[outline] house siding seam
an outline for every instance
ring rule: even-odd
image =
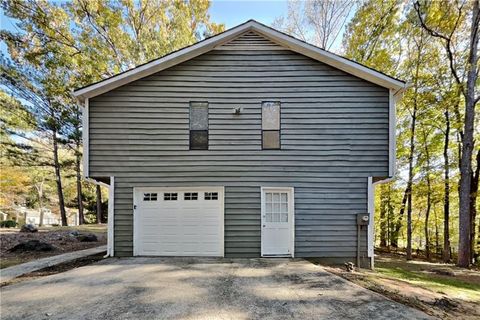
[[[258,257],[260,253],[260,186],[295,187],[295,256],[301,257],[353,258],[356,253],[356,212],[367,212],[367,178],[388,176],[389,164],[389,94],[388,90],[304,56],[279,47],[272,51],[270,42],[263,50],[247,50],[245,37],[239,50],[215,50],[178,65],[93,98],[89,102],[89,168],[91,177],[115,176],[115,214],[114,225],[115,255],[130,256],[133,252],[133,187],[196,186],[225,186],[225,256],[230,257]],[[209,101],[209,150],[189,151],[189,101]],[[262,150],[261,139],[261,101],[281,101],[281,150]],[[362,255],[367,255],[366,231],[362,231]],[[263,40],[248,35],[258,48]],[[243,108],[240,115],[232,114],[235,107]]]

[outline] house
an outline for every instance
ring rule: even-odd
[[[30,209],[22,206],[18,208],[19,212],[21,213],[24,219],[26,224],[40,225],[40,210]],[[61,225],[61,218],[59,213],[55,213],[48,209],[43,207],[43,225],[48,226],[57,225]],[[79,225],[79,218],[78,211],[67,208],[66,212],[67,216],[67,224],[70,226],[75,226]],[[17,219],[18,222],[18,216]]]
[[[257,22],[252,20],[222,33],[125,72],[75,91],[76,98],[84,104],[84,170],[86,177],[109,187],[109,254],[117,256],[201,256],[256,257],[265,256],[318,257],[327,261],[338,262],[356,259],[358,243],[363,265],[373,261],[373,184],[393,176],[395,168],[395,102],[406,88],[404,82],[294,38]],[[357,228],[358,213],[371,214],[368,225]]]
[[[25,208],[23,212],[25,219],[25,223],[28,224],[40,225],[40,210],[29,209]],[[60,217],[56,216],[51,210],[47,209],[43,209],[43,225],[61,225],[61,221]]]

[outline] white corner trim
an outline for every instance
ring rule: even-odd
[[[112,177],[110,177],[109,194],[108,205],[108,215],[107,238],[107,254],[108,254],[113,257],[114,255],[114,213],[115,183],[115,179],[112,175]]]
[[[114,255],[114,178],[112,175],[110,178],[110,184],[105,183],[91,178],[84,178],[87,182],[98,185],[108,188],[108,210],[107,233],[107,253],[105,257],[111,256],[112,258]]]
[[[259,33],[273,41],[291,50],[332,66],[353,75],[389,89],[394,89],[396,93],[403,91],[407,86],[405,83],[342,57],[316,47],[257,22],[253,20],[249,21],[210,38],[204,40],[128,71],[75,91],[74,96],[81,101],[85,99],[94,97],[131,82],[155,73],[183,62],[205,53],[218,47],[247,31],[254,31]]]
[[[368,255],[371,259],[372,265],[373,267],[374,247],[374,230],[375,232],[374,223],[374,217],[375,207],[374,203],[375,199],[374,190],[373,177],[368,177],[367,188],[367,209],[370,216],[370,221],[368,227]]]
[[[89,176],[89,99],[87,98],[84,103],[84,107],[82,111],[82,133],[83,153],[83,177],[86,178]]]
[[[396,172],[396,100],[394,96],[394,90],[390,88],[389,93],[389,177],[393,177]]]
[[[280,191],[287,192],[291,195],[291,200],[289,204],[289,212],[291,212],[291,216],[289,216],[290,226],[290,247],[291,257],[294,258],[295,256],[295,198],[294,187],[263,187],[263,185],[260,189],[261,193],[261,222],[263,225],[263,218],[265,210],[265,197],[264,195],[265,191]],[[261,256],[264,257],[263,250],[263,227],[261,227]]]

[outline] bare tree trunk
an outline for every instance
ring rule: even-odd
[[[434,211],[433,209],[434,214],[435,226],[435,256],[439,256],[440,254],[440,249],[439,251],[440,246],[439,241],[439,229],[438,222],[437,209],[435,205],[434,206]]]
[[[471,237],[470,235],[471,243],[471,258],[477,258],[476,245],[476,229],[477,209],[476,207],[479,183],[480,169],[480,149],[479,149],[476,156],[476,168],[474,173],[472,174],[470,200],[471,226]]]
[[[103,222],[102,219],[102,202],[101,189],[100,185],[97,184],[96,187],[96,215],[97,223],[99,224]]]
[[[412,195],[413,173],[413,161],[415,149],[415,133],[417,114],[417,103],[416,98],[418,91],[418,87],[416,83],[415,88],[415,94],[410,133],[410,143],[409,164],[408,179],[406,191],[405,193],[407,197],[407,240],[406,259],[411,261],[412,257]],[[417,75],[416,79],[418,78],[419,68],[417,64]]]
[[[459,240],[457,265],[461,267],[468,267],[471,262],[471,221],[470,202],[472,170],[473,136],[475,119],[475,106],[480,98],[476,96],[476,84],[478,77],[478,52],[480,16],[480,5],[479,0],[473,0],[472,18],[468,48],[468,58],[466,66],[466,83],[464,83],[459,74],[452,48],[452,42],[454,30],[448,35],[443,34],[429,27],[425,21],[425,12],[422,12],[420,2],[415,2],[414,7],[417,12],[420,24],[432,36],[440,39],[444,42],[451,72],[455,80],[459,86],[465,98],[465,116],[463,130],[460,166],[459,201]],[[460,7],[459,15],[463,14]]]
[[[429,219],[431,208],[431,190],[430,167],[430,157],[427,140],[428,135],[424,133],[424,143],[426,162],[427,167],[426,168],[427,193],[427,205],[425,217],[424,231],[425,237],[425,246],[426,256],[427,260],[430,260],[430,250],[429,227]]]
[[[407,197],[407,237],[406,260],[412,260],[412,195],[413,173],[413,161],[415,149],[415,133],[417,116],[418,102],[417,100],[418,96],[418,91],[419,87],[418,83],[421,61],[424,39],[423,32],[419,43],[417,46],[417,59],[415,72],[414,89],[413,109],[412,114],[412,119],[410,131],[410,142],[409,165],[408,177],[407,190],[408,190]]]
[[[468,267],[471,262],[471,214],[470,210],[472,170],[472,163],[474,123],[476,99],[475,94],[475,87],[478,76],[477,71],[479,34],[480,12],[479,1],[475,0],[473,4],[472,23],[471,27],[470,44],[468,62],[467,81],[465,93],[465,112],[464,133],[462,141],[462,155],[460,171],[459,216],[459,245],[457,265],[461,267]]]
[[[391,218],[393,214],[394,216],[394,208],[392,205],[391,197],[392,191],[391,184],[388,184],[388,193],[387,202],[388,206],[387,215],[387,245],[390,250],[391,240]]]
[[[395,248],[398,248],[398,242],[404,214],[406,206],[408,195],[411,191],[410,186],[407,182],[407,186],[404,192],[404,194],[401,203],[399,214],[399,216],[397,220],[393,222],[393,229],[391,233],[391,246]]]
[[[450,211],[450,191],[449,162],[448,152],[449,146],[450,122],[449,111],[447,106],[445,113],[444,112],[445,117],[446,129],[445,133],[443,153],[444,163],[444,243],[443,247],[442,258],[444,262],[448,262],[451,260],[450,235],[449,223]]]
[[[387,205],[388,205],[385,192],[385,185],[382,185],[380,189],[381,191],[381,195],[380,193],[381,198],[380,213],[380,247],[384,248],[385,247],[387,246],[387,241],[386,237],[387,231],[386,217]]]
[[[68,225],[65,207],[63,190],[61,178],[60,166],[58,154],[58,140],[57,133],[54,129],[52,134],[53,142],[53,154],[54,162],[55,178],[56,182],[60,213],[62,222],[62,226],[66,226]]]

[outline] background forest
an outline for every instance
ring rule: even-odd
[[[376,185],[376,246],[391,250],[405,251],[408,260],[419,254],[429,259],[456,260],[463,267],[480,259],[480,202],[477,196],[480,171],[480,132],[478,104],[480,83],[478,79],[479,0],[420,1],[376,0],[350,1],[327,1],[289,2],[286,14],[274,20],[273,27],[412,84],[397,105],[397,174],[390,182]],[[65,224],[67,210],[79,210],[82,223],[100,221],[94,216],[97,199],[101,196],[100,188],[81,178],[81,108],[71,95],[74,89],[119,73],[224,30],[224,24],[211,21],[208,1],[153,0],[147,1],[119,0],[77,0],[65,3],[17,0],[2,2],[3,13],[15,22],[16,30],[1,30],[1,36],[8,49],[1,56],[0,94],[1,178],[0,210],[13,216],[19,205],[37,209],[47,207],[60,214]]]

